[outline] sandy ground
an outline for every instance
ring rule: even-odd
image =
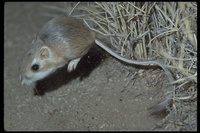
[[[80,62],[77,69],[71,73],[67,73],[66,67],[62,68],[47,78],[37,83],[37,92],[32,88],[21,85],[18,74],[21,61],[29,45],[37,33],[45,23],[49,21],[51,17],[42,15],[42,13],[50,13],[52,12],[40,5],[49,4],[51,3],[5,3],[5,10],[4,22],[5,31],[4,36],[5,40],[4,45],[4,127],[5,131],[66,131],[70,130],[74,131],[81,130],[86,131],[119,130],[135,130],[150,130],[163,118],[160,116],[156,116],[150,115],[148,108],[157,103],[164,97],[162,92],[163,86],[167,81],[162,79],[166,77],[165,76],[160,69],[153,69],[128,66],[120,62],[98,47],[94,47]],[[52,3],[55,5],[58,3]]]

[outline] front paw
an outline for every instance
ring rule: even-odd
[[[68,71],[68,72],[72,72],[71,71],[76,69],[77,65],[81,58],[76,58],[78,59],[71,60],[68,64],[68,69],[67,67]]]

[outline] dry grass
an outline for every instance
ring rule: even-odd
[[[197,53],[197,3],[193,2],[116,2],[95,2],[93,3],[70,3],[73,5],[72,9],[68,9],[68,14],[73,16],[73,13],[78,11],[79,15],[76,14],[75,16],[91,22],[95,25],[92,26],[99,28],[90,28],[94,31],[104,36],[109,38],[111,43],[118,51],[117,51],[120,55],[133,60],[153,60],[157,59],[162,60],[165,66],[169,68],[176,80],[170,83],[175,87],[167,93],[173,93],[173,108],[169,114],[160,125],[162,125],[162,130],[197,130]],[[154,130],[159,130],[157,126]]]

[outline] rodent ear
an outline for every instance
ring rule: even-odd
[[[51,58],[51,51],[48,47],[44,46],[40,49],[40,56],[39,54],[40,58],[40,59],[44,59]]]

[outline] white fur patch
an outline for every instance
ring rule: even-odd
[[[76,69],[77,65],[79,62],[81,58],[76,58],[78,59],[72,60],[68,63],[68,72],[72,72],[71,71]]]
[[[30,85],[36,82],[37,81],[42,79],[46,77],[57,69],[53,68],[50,68],[52,69],[48,69],[47,71],[43,72],[39,72],[35,74],[33,78],[28,79],[24,78],[22,80],[22,85],[26,84],[24,85]]]

